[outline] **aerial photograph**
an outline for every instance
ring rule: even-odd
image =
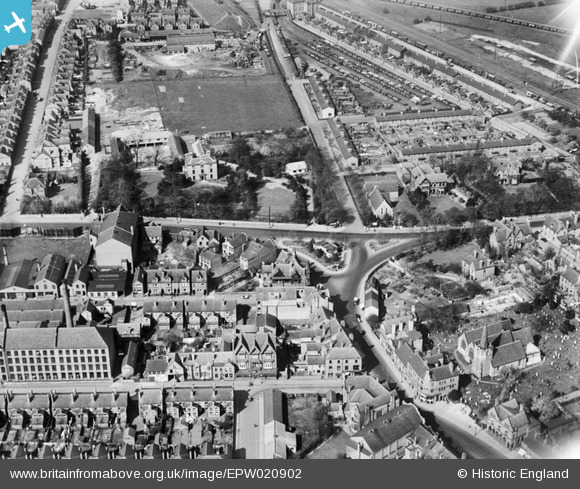
[[[32,0],[32,16],[25,19],[16,2],[0,15],[2,39],[30,34],[30,42],[6,46],[0,56],[0,459],[193,460],[238,459],[580,459],[580,0],[219,0]]]

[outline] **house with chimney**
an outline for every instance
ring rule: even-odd
[[[495,265],[493,261],[485,252],[482,248],[475,244],[474,244],[471,253],[462,258],[462,272],[469,280],[476,281],[484,281],[495,276]]]
[[[580,272],[572,267],[568,266],[563,273],[560,274],[559,279],[559,285],[564,295],[572,302],[576,302],[580,301]]]
[[[155,424],[162,419],[164,408],[164,394],[162,389],[139,389],[138,396],[138,403],[139,415],[145,425],[150,426]]]
[[[88,290],[88,284],[90,277],[90,268],[75,260],[71,260],[68,265],[64,277],[64,279],[67,285],[70,297],[83,297],[87,296]]]
[[[222,254],[225,258],[232,257],[234,259],[238,258],[243,251],[248,241],[248,237],[246,233],[241,233],[230,237],[226,237],[222,245]]]
[[[15,393],[10,390],[6,392],[5,397],[8,418],[10,419],[10,423],[11,429],[19,429],[28,428],[32,430],[41,430],[47,428],[51,420],[50,403],[50,395],[46,393],[35,393],[32,388],[28,393]]]
[[[518,448],[523,440],[531,433],[539,431],[540,424],[538,420],[528,415],[523,404],[518,402],[514,397],[505,402],[494,406],[487,411],[486,422],[487,432],[491,435],[506,447],[511,450]]]
[[[35,281],[34,286],[36,297],[45,297],[49,296],[55,298],[59,297],[60,293],[59,292],[60,285],[65,275],[67,268],[66,260],[63,256],[51,253],[44,256],[42,260],[38,265],[38,272]]]
[[[236,373],[236,357],[233,351],[198,351],[187,353],[184,362],[187,369],[187,378],[193,380],[234,380]]]
[[[277,377],[277,354],[276,337],[275,333],[265,332],[258,332],[254,333],[238,333],[234,334],[233,349],[235,355],[236,365],[238,369],[237,375],[241,377]]]
[[[147,276],[148,294],[152,296],[175,295],[190,295],[191,291],[190,271],[184,267],[182,268],[169,269],[161,268],[151,268],[146,270]]]
[[[429,454],[432,450],[438,452],[445,453],[445,458],[454,458],[448,451],[441,452],[441,448],[438,444],[435,434],[426,428],[423,420],[415,406],[411,404],[403,404],[381,416],[365,426],[350,437],[346,444],[346,457],[352,459],[376,460],[385,459],[413,459],[430,458]],[[416,441],[426,438],[427,443],[420,445]]]
[[[234,415],[234,392],[232,387],[220,386],[214,385],[210,387],[178,388],[168,389],[165,398],[165,409],[168,416],[176,420],[180,419],[186,424],[192,423],[196,422],[199,417],[209,420],[218,420],[224,415]]]
[[[240,268],[243,270],[247,270],[256,272],[260,270],[263,264],[271,264],[276,260],[277,254],[277,249],[275,244],[272,240],[268,240],[263,243],[256,241],[250,241],[246,246],[239,258]]]
[[[390,390],[370,375],[352,375],[345,378],[343,395],[344,405],[344,413],[345,419],[351,429],[356,432],[377,418],[396,408],[400,404],[398,396],[395,390]]]
[[[459,388],[459,372],[452,363],[448,361],[442,353],[433,353],[426,355],[414,350],[407,342],[395,342],[390,350],[394,352],[392,357],[397,368],[405,382],[410,386],[413,397],[421,401],[430,403],[446,399],[450,392]]]
[[[91,392],[79,392],[75,389],[67,392],[55,389],[51,391],[52,413],[56,423],[62,425],[70,424],[79,428],[107,428],[114,425],[124,428],[127,422],[128,393],[115,391],[99,391],[95,389]]]
[[[520,222],[505,219],[507,220],[495,221],[492,225],[492,231],[489,238],[490,248],[500,255],[505,256],[509,251],[519,250],[527,243],[533,241],[533,235],[529,222]]]
[[[283,250],[279,252],[275,262],[271,263],[263,263],[261,269],[259,276],[261,286],[265,287],[282,286],[305,286],[310,285],[310,265],[306,262],[301,262],[297,257],[295,252]]]

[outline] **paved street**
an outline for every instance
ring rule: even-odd
[[[79,4],[81,0],[70,0],[66,6],[65,10],[55,18],[58,23],[51,45],[46,53],[42,62],[38,68],[37,76],[41,74],[40,86],[38,88],[38,96],[36,97],[31,94],[22,126],[18,152],[14,156],[14,163],[11,180],[6,199],[2,221],[18,221],[20,214],[20,204],[24,191],[23,183],[27,175],[30,163],[35,153],[36,148],[36,139],[41,129],[45,107],[56,68],[60,42],[65,33],[67,25],[71,18],[73,11]]]
[[[340,169],[333,155],[332,149],[324,133],[325,128],[328,130],[328,123],[324,120],[319,120],[306,91],[304,86],[305,80],[299,79],[295,79],[294,70],[289,58],[285,58],[281,41],[277,33],[275,25],[269,21],[267,25],[274,50],[274,54],[277,58],[283,71],[284,75],[305,122],[309,128],[317,146],[320,150],[326,159],[333,161],[335,174],[340,174]],[[354,221],[345,228],[349,232],[362,232],[364,228],[355,204],[345,181],[342,176],[338,179],[342,200],[344,205],[352,214]]]

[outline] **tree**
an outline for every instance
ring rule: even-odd
[[[464,211],[455,207],[452,207],[446,211],[444,215],[446,222],[450,225],[456,226],[460,226],[466,221],[467,217]]]
[[[374,315],[369,316],[367,320],[367,321],[373,330],[378,329],[380,326],[381,322],[378,316],[373,314]]]
[[[550,260],[555,257],[556,253],[555,251],[552,247],[548,247],[545,252],[544,256],[546,261]]]
[[[560,410],[558,406],[551,395],[547,395],[537,394],[533,399],[531,405],[531,409],[538,415],[540,422],[545,422],[556,417],[560,414]]]
[[[170,329],[164,334],[163,341],[167,349],[172,352],[178,351],[181,347],[183,343],[183,334],[175,329]]]

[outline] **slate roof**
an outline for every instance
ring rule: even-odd
[[[500,346],[495,350],[491,363],[494,368],[498,368],[504,365],[510,364],[514,362],[522,360],[526,358],[525,350],[520,341],[517,341]]]
[[[113,344],[113,333],[112,329],[106,328],[62,328],[18,329],[10,328],[5,333],[5,338],[6,350],[57,349],[66,349],[79,348],[88,349],[100,348],[109,349]]]
[[[42,260],[40,267],[35,283],[37,283],[45,279],[50,282],[60,285],[60,282],[65,272],[66,266],[66,261],[63,256],[56,254],[47,254]]]
[[[132,247],[134,237],[136,232],[139,221],[139,215],[129,212],[120,204],[117,209],[106,216],[98,236],[97,245],[98,246],[111,240],[115,240]],[[133,227],[133,232],[130,231]]]
[[[407,436],[422,424],[422,420],[418,413],[417,409],[411,405],[402,405],[384,415],[379,417],[352,436],[347,443],[350,448],[358,449],[357,439],[362,438],[365,446],[363,450],[372,454],[377,452],[397,441]]]
[[[4,267],[0,276],[0,291],[11,287],[15,287],[25,289],[32,289],[33,282],[32,278],[35,273],[33,269],[35,263],[34,261],[26,259],[19,263],[11,264]]]

